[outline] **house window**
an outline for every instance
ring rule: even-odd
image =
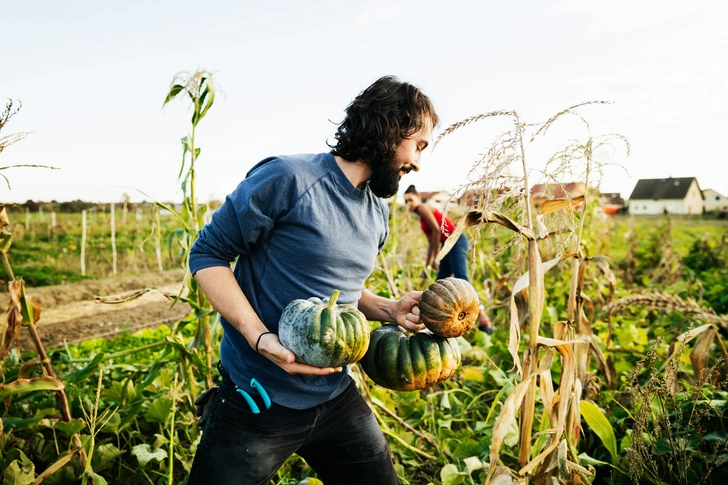
[[[715,200],[718,201],[720,201],[721,197],[720,199],[720,196],[715,196]]]
[[[645,205],[643,205],[643,210],[646,210],[647,208],[647,206]]]

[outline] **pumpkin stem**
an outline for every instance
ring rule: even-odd
[[[337,300],[340,293],[340,290],[334,290],[331,297],[330,297],[328,302],[326,308],[333,308],[335,305]]]

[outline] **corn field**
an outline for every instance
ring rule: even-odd
[[[728,256],[726,225],[719,221],[686,229],[682,219],[666,217],[651,221],[603,216],[597,198],[605,148],[628,157],[630,144],[622,135],[593,135],[583,113],[599,109],[600,101],[567,107],[544,122],[522,119],[517,111],[485,112],[444,128],[434,145],[452,143],[451,133],[499,116],[512,121],[511,128],[485,146],[460,189],[473,194],[474,206],[446,205],[446,212],[457,224],[451,242],[464,232],[470,237],[469,269],[472,282],[496,329],[492,336],[473,330],[457,340],[464,359],[453,378],[423,391],[397,392],[378,387],[356,365],[349,368],[388,440],[402,484],[661,484],[726,483],[728,472],[727,408]],[[0,463],[4,484],[139,483],[184,484],[200,437],[193,404],[199,393],[220,379],[214,369],[222,331],[215,311],[188,273],[177,292],[166,295],[171,305],[188,304],[191,311],[178,322],[106,339],[96,339],[48,350],[36,333],[44,314],[33,296],[33,287],[60,282],[22,274],[51,273],[68,282],[81,278],[80,215],[59,214],[51,225],[48,211],[26,223],[26,212],[2,210],[0,247],[9,302],[2,350],[2,417]],[[214,104],[216,90],[211,73],[202,71],[175,77],[163,103],[176,102],[178,94],[190,101],[190,132],[182,140],[183,163],[178,172],[185,202],[178,208],[147,195],[152,204],[138,216],[115,206],[115,253],[110,253],[110,213],[96,211],[86,239],[90,278],[185,268],[190,249],[210,210],[195,194],[196,164],[204,163],[195,131]],[[424,268],[426,242],[416,218],[394,200],[390,204],[390,236],[366,285],[376,294],[394,298],[427,287],[436,277]],[[583,133],[573,133],[547,161],[542,172],[531,169],[533,150],[566,115],[584,120]],[[588,190],[584,196],[532,203],[529,186],[569,178],[584,180]],[[303,459],[293,455],[271,483],[287,485],[320,483]],[[157,287],[97,299],[102,304],[124,305]],[[16,348],[21,331],[33,337],[33,349]],[[447,242],[438,258],[450,250]]]

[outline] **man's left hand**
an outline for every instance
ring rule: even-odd
[[[395,311],[396,323],[408,330],[417,332],[424,329],[424,325],[420,323],[420,311],[417,305],[422,296],[423,292],[421,291],[414,291],[407,294],[395,303]]]

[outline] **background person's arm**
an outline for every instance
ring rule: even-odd
[[[428,247],[426,259],[426,266],[437,269],[437,263],[434,261],[440,248],[441,228],[437,221],[437,220],[431,207],[423,203],[417,208],[417,212],[431,230],[431,232],[428,238]]]

